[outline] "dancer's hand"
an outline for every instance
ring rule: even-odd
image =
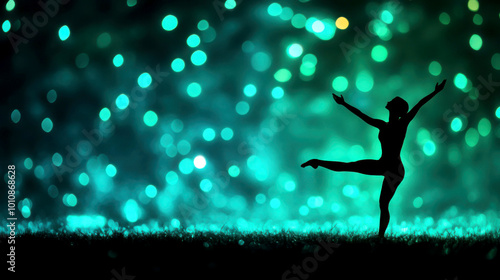
[[[318,160],[316,159],[312,159],[302,164],[301,167],[306,168],[304,167],[310,166],[314,168],[314,169],[318,169],[317,168],[319,164]]]
[[[436,93],[441,91],[444,87],[446,83],[446,79],[442,81],[441,84],[437,83],[436,82],[435,91]]]
[[[344,100],[343,96],[341,94],[340,97],[336,95],[333,93],[332,92],[333,99],[340,105],[344,105],[347,103]]]

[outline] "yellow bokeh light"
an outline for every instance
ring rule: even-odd
[[[349,25],[349,21],[344,17],[339,17],[336,21],[335,23],[337,28],[338,28],[342,30],[346,29]]]
[[[468,6],[469,10],[472,10],[470,11],[474,12],[478,11],[479,7],[479,2],[476,0],[469,0],[468,2]]]

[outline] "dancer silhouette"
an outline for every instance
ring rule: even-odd
[[[335,101],[339,104],[344,106],[368,124],[374,126],[380,130],[378,137],[382,148],[382,154],[380,159],[376,160],[361,160],[353,162],[323,161],[325,160],[312,159],[302,164],[301,167],[311,166],[315,169],[319,166],[335,171],[345,171],[356,172],[368,175],[379,175],[384,176],[379,202],[380,210],[380,216],[379,237],[383,238],[390,219],[389,208],[389,204],[397,188],[404,178],[405,171],[401,159],[400,154],[406,134],[408,125],[415,116],[420,108],[445,87],[446,79],[441,84],[437,83],[434,91],[421,100],[408,112],[408,105],[406,101],[400,97],[396,97],[387,103],[386,107],[389,111],[389,121],[387,122],[369,117],[356,108],[346,103],[343,97],[332,94]]]

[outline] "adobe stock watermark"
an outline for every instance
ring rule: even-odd
[[[60,5],[65,5],[69,3],[69,0],[48,0],[45,2],[41,0],[37,2],[41,9],[33,14],[31,21],[24,16],[21,19],[22,25],[20,29],[22,35],[17,34],[11,30],[7,35],[10,43],[16,55],[19,51],[19,45],[28,43],[30,39],[34,38],[38,33],[40,28],[44,27],[49,23],[49,18],[53,18],[59,13],[60,9]]]
[[[125,268],[124,266],[121,270],[121,273],[119,273],[116,269],[112,269],[111,272],[111,273],[114,277],[109,280],[131,280],[135,279],[135,276],[131,275],[128,275],[126,272]]]
[[[369,25],[368,23],[362,31],[357,25],[353,28],[356,34],[351,45],[345,42],[341,42],[339,45],[340,49],[346,60],[349,64],[351,61],[351,57],[353,54],[357,54],[361,53],[361,49],[368,47],[372,40],[376,35],[369,31]],[[401,4],[399,0],[392,0],[387,3],[387,9],[391,10],[392,14],[399,14],[404,8]],[[374,9],[369,12],[373,17],[374,19],[378,19],[379,15]]]
[[[319,267],[319,263],[326,261],[334,252],[334,251],[341,245],[330,240],[324,241],[320,238],[318,238],[319,245],[315,248],[312,256],[305,257],[299,265],[292,265],[290,269],[286,271],[282,274],[282,280],[293,280],[308,279],[312,273],[316,272]]]
[[[52,164],[52,168],[60,183],[63,181],[63,175],[66,173],[72,173],[81,165],[83,160],[88,159],[91,155],[93,150],[100,146],[106,138],[113,134],[116,128],[112,122],[108,121],[100,122],[100,127],[89,131],[85,129],[82,130],[85,139],[78,142],[75,148],[69,145],[65,146],[66,154],[63,158],[63,163],[59,166]],[[157,64],[155,69],[153,69],[149,66],[146,67],[146,71],[152,76],[153,84],[146,88],[143,88],[137,85],[131,90],[129,97],[129,105],[123,110],[118,108],[114,102],[111,103],[109,107],[111,112],[116,113],[121,111],[122,117],[127,117],[131,110],[136,109],[138,105],[146,99],[148,92],[157,88],[169,74],[169,72],[162,72]],[[89,146],[88,143],[90,143],[90,149],[84,153],[80,153],[77,151],[79,146]]]
[[[215,10],[221,22],[224,21],[224,13],[225,13],[229,10],[234,10],[232,9],[228,9],[226,6],[226,2],[230,2],[231,1],[221,0],[214,0],[212,3]],[[234,4],[235,7],[239,5],[244,0],[233,0]]]
[[[272,109],[273,117],[269,119],[265,126],[261,128],[255,136],[250,137],[249,141],[242,141],[237,147],[237,151],[240,156],[245,156],[259,152],[263,150],[265,145],[267,145],[271,143],[276,135],[285,129],[297,116],[286,111],[286,108],[282,107]],[[226,164],[226,168],[217,172],[213,172],[206,177],[212,184],[212,189],[208,192],[203,192],[198,188],[195,189],[195,195],[190,204],[183,202],[178,206],[183,219],[186,220],[195,212],[199,212],[207,208],[210,200],[213,196],[229,186],[231,179],[227,171],[232,165],[241,166],[241,164],[237,161],[231,161]]]

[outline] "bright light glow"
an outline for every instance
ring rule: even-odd
[[[199,155],[194,158],[194,166],[198,169],[203,169],[206,165],[206,160],[203,156]]]
[[[332,86],[334,90],[338,92],[342,92],[346,90],[348,87],[348,79],[343,76],[337,76],[332,82]]]
[[[425,155],[430,156],[434,154],[436,150],[436,147],[434,142],[430,140],[424,144],[423,150]]]
[[[282,82],[283,83],[288,81],[291,79],[292,75],[290,71],[288,69],[282,68],[283,69],[279,69],[274,75],[274,77],[278,82]]]
[[[473,34],[470,39],[469,43],[472,49],[478,51],[482,46],[482,38],[478,35],[477,34]]]
[[[70,35],[70,30],[68,26],[66,25],[62,26],[59,30],[59,33],[58,33],[61,40],[62,41],[64,41],[68,39]]]
[[[235,165],[233,165],[229,167],[228,172],[231,177],[237,177],[240,173],[240,168],[237,166]]]
[[[454,83],[456,87],[460,89],[464,89],[466,87],[467,83],[467,79],[465,75],[461,73],[457,73],[454,79]]]
[[[5,33],[9,32],[11,28],[11,24],[9,20],[5,20],[2,25],[2,29]]]
[[[479,140],[479,135],[478,131],[474,128],[469,128],[466,133],[465,136],[465,140],[466,144],[470,147],[473,147],[477,145]]]
[[[181,72],[185,67],[185,62],[181,58],[177,58],[173,60],[171,64],[171,67],[174,72]]]
[[[276,209],[280,207],[281,203],[281,201],[277,198],[273,198],[272,200],[271,198],[270,204],[271,208]]]
[[[255,95],[257,93],[257,89],[254,84],[249,84],[245,86],[243,91],[244,93],[247,97],[251,97]]]
[[[124,211],[125,217],[129,222],[134,223],[138,220],[141,214],[141,212],[139,206],[135,200],[131,199],[129,199],[125,204],[123,211]]]
[[[291,22],[292,26],[298,29],[303,28],[305,27],[307,19],[303,14],[297,13],[299,14],[296,14],[292,17]]]
[[[391,24],[392,23],[394,18],[393,17],[393,16],[389,11],[385,10],[381,13],[381,20],[387,24]]]
[[[428,69],[430,74],[434,76],[437,76],[441,74],[442,68],[439,62],[435,61],[433,61],[429,64],[429,68]]]
[[[170,171],[166,174],[165,178],[166,182],[171,185],[173,185],[177,183],[179,178],[176,172],[174,171]]]
[[[476,0],[469,0],[468,3],[468,7],[470,11],[474,12],[478,11],[479,7],[479,2]]]
[[[201,20],[198,24],[197,26],[200,31],[203,31],[208,29],[209,28],[209,24],[208,21],[204,20]]]
[[[413,202],[413,206],[418,209],[419,208],[421,208],[423,204],[423,199],[420,197],[416,197]]]
[[[303,52],[303,48],[302,47],[300,44],[295,43],[288,46],[287,51],[288,55],[293,58],[296,58],[301,56]]]
[[[13,0],[9,0],[6,4],[6,10],[8,11],[12,11],[15,7],[15,1]]]
[[[452,121],[450,125],[451,129],[455,132],[457,132],[461,130],[463,125],[462,121],[459,117],[455,117]]]
[[[178,24],[178,21],[176,17],[172,15],[167,15],[162,21],[162,28],[167,31],[170,31],[176,28]]]
[[[77,204],[77,197],[73,194],[65,194],[67,195],[63,196],[63,202],[66,206],[71,207],[75,207]]]
[[[201,41],[199,36],[195,34],[193,34],[188,37],[186,42],[189,47],[193,48],[197,47],[200,43]]]
[[[345,30],[349,25],[349,20],[348,22],[347,18],[343,17],[338,17],[335,23],[335,24],[338,29]]]
[[[491,131],[492,125],[491,127],[491,123],[487,118],[483,118],[479,121],[478,126],[478,131],[481,136],[486,137]]]
[[[129,99],[127,95],[123,94],[120,94],[117,98],[115,102],[117,107],[118,108],[122,110],[128,107],[129,103]]]
[[[203,179],[202,181],[201,179],[200,185],[200,189],[205,192],[209,192],[212,188],[213,186],[212,182],[208,179]]]
[[[225,4],[224,5],[226,9],[230,10],[235,8],[237,4],[235,0],[226,0]]]
[[[281,99],[284,95],[284,90],[280,87],[275,87],[274,89],[273,87],[272,93],[272,97],[275,99]]]
[[[101,110],[99,113],[99,117],[100,117],[102,121],[108,121],[110,119],[111,115],[111,111],[107,108],[106,107],[102,109]]]
[[[204,51],[198,50],[194,52],[193,53],[191,56],[191,61],[195,66],[199,66],[203,65],[206,61],[207,60],[207,56]]]
[[[148,185],[145,189],[145,193],[149,198],[153,198],[156,197],[157,193],[157,188],[153,185]]]
[[[203,132],[203,137],[205,141],[213,141],[215,138],[216,134],[214,129],[210,128],[206,128]]]
[[[274,16],[279,16],[282,12],[282,6],[280,4],[276,3],[271,3],[268,7],[267,12],[268,10],[269,15]]]
[[[52,157],[52,161],[54,165],[59,167],[59,165],[60,167],[63,161],[63,157],[58,153],[54,153]]]
[[[105,169],[106,173],[109,177],[113,177],[116,176],[117,172],[117,171],[116,167],[112,164],[108,164]]]
[[[188,174],[192,173],[192,172],[194,168],[194,164],[192,160],[188,158],[184,158],[179,164],[179,168],[180,172],[187,175]]]
[[[317,20],[313,22],[312,26],[312,30],[316,33],[320,33],[324,31],[325,27],[324,23],[322,21],[318,20]]]
[[[89,176],[84,172],[82,172],[79,176],[78,178],[79,182],[82,186],[87,186],[89,184],[90,180]]]
[[[122,55],[120,54],[116,54],[118,55],[115,55],[113,59],[113,63],[115,67],[119,67],[123,65],[124,61],[124,59]]]
[[[189,96],[194,98],[199,96],[202,92],[202,90],[201,85],[195,82],[193,82],[189,84],[187,88],[187,92]]]
[[[152,82],[152,78],[150,74],[146,72],[143,72],[138,78],[138,82],[139,86],[143,88],[147,88]]]
[[[53,128],[53,124],[50,118],[46,118],[42,121],[41,125],[42,129],[47,133],[51,132],[51,131]]]
[[[222,128],[221,134],[221,138],[224,140],[228,141],[232,139],[234,134],[233,130],[231,128],[227,127],[223,129]]]
[[[387,50],[384,46],[380,45],[375,45],[377,46],[374,46],[371,53],[371,56],[375,62],[381,62],[385,61],[388,55],[388,51]]]

